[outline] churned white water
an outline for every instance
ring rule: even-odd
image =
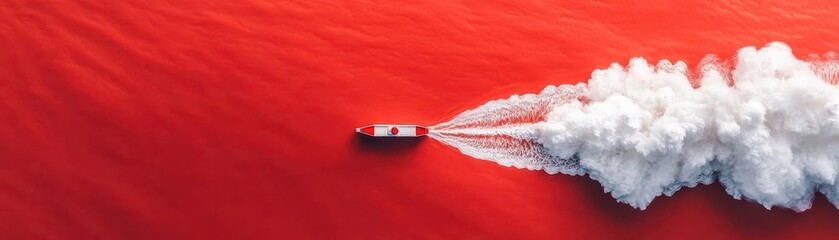
[[[574,175],[587,175],[596,180],[617,200],[644,210],[656,196],[673,194],[681,188],[719,181],[735,199],[747,198],[768,208],[778,206],[800,211],[810,208],[815,191],[824,194],[835,205],[839,206],[839,88],[834,83],[839,65],[829,53],[824,60],[814,56],[805,60],[796,58],[784,43],[772,43],[762,48],[747,47],[739,50],[732,62],[724,63],[710,56],[692,72],[684,63],[663,61],[653,66],[641,58],[632,59],[626,67],[614,63],[607,69],[595,70],[587,84],[548,86],[539,94],[515,95],[507,99],[496,100],[460,114],[447,122],[431,127],[430,137],[452,146],[472,157],[496,162],[500,165]]]

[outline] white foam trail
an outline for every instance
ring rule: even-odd
[[[515,95],[507,99],[491,101],[477,108],[463,112],[451,120],[431,127],[429,136],[458,149],[465,154],[479,159],[490,160],[505,166],[512,166],[534,170],[543,170],[552,174],[560,172],[573,175],[580,175],[585,173],[577,163],[576,159],[568,158],[561,158],[547,153],[545,147],[537,141],[538,137],[534,123],[540,121],[555,105],[569,102],[578,97],[582,88],[575,86],[565,86],[557,87],[549,86],[539,94]]]
[[[644,210],[657,195],[671,195],[682,187],[690,187],[719,180],[733,197],[753,200],[767,207],[780,206],[798,211],[809,210],[815,191],[823,193],[835,205],[839,206],[839,87],[835,86],[839,65],[831,53],[824,59],[812,58],[806,61],[796,58],[784,43],[772,43],[760,49],[749,47],[739,50],[732,68],[712,57],[705,58],[696,75],[691,74],[684,63],[663,61],[654,66],[639,58],[632,59],[626,68],[617,64],[593,72],[588,84],[549,86],[538,94],[527,94],[494,101],[460,114],[447,122],[431,127],[430,136],[473,157],[497,162],[501,165],[575,175],[587,174],[598,182],[619,201]]]

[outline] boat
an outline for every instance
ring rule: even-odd
[[[428,132],[428,128],[426,127],[416,125],[394,124],[372,124],[374,125],[363,126],[365,127],[356,128],[356,132],[362,134],[375,137],[418,137],[425,136]]]

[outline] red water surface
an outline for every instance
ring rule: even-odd
[[[0,4],[0,239],[252,239],[347,238],[354,239],[571,238],[830,238],[838,235],[839,210],[818,195],[812,209],[802,214],[783,209],[769,211],[757,204],[730,198],[719,184],[682,190],[673,197],[658,198],[645,212],[617,203],[591,179],[508,168],[468,157],[431,139],[374,140],[356,135],[353,128],[373,123],[409,123],[432,125],[489,100],[538,91],[547,85],[586,81],[592,70],[641,56],[651,60],[680,59],[693,66],[707,54],[731,55],[740,47],[786,41],[799,56],[839,49],[839,5],[831,1],[786,4],[727,1],[708,3],[653,1],[610,3],[591,1],[216,1],[5,1]]]

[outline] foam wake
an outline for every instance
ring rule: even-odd
[[[644,210],[654,198],[663,194],[670,196],[681,188],[719,181],[734,198],[748,198],[769,208],[776,206],[802,211],[810,208],[815,191],[820,192],[839,207],[839,88],[835,84],[839,67],[832,54],[827,54],[825,60],[813,55],[806,60],[797,59],[784,43],[772,43],[760,49],[749,47],[741,49],[729,64],[709,55],[693,74],[684,63],[663,61],[654,66],[639,58],[632,59],[626,68],[616,63],[605,69],[595,70],[587,84],[549,86],[538,94],[528,94],[490,102],[462,113],[447,122],[432,126],[429,136],[451,146],[472,157],[496,162],[502,165],[572,175],[587,175],[597,180],[616,200]]]

